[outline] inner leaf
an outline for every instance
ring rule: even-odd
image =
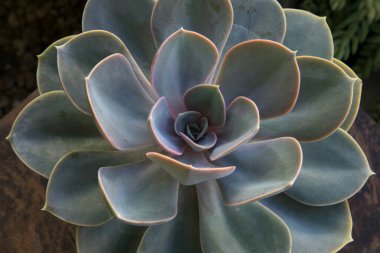
[[[198,121],[189,123],[186,125],[185,134],[194,141],[197,141],[201,139],[207,133],[208,127],[208,122],[207,118],[203,117]]]

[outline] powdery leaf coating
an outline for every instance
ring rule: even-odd
[[[222,51],[230,32],[233,20],[233,12],[231,4],[229,0],[211,0],[207,1],[199,0],[158,0],[153,10],[151,23],[152,31],[157,47],[158,47],[173,33],[179,29],[182,28],[196,32],[210,39],[217,47],[221,51]]]
[[[109,142],[118,150],[125,150],[135,147],[148,146],[155,143],[153,136],[147,128],[146,120],[153,105],[153,102],[140,84],[135,74],[129,61],[122,55],[118,54],[114,54],[101,61],[91,72],[86,80],[88,101],[91,106],[92,113],[100,129]],[[119,75],[112,75],[113,71]]]
[[[351,77],[356,79],[354,84],[353,91],[353,95],[351,107],[349,112],[345,120],[340,127],[341,128],[347,131],[350,129],[354,122],[358,113],[360,105],[362,90],[362,85],[363,83],[361,79],[357,76],[355,72],[344,63],[339,60],[334,58],[333,62],[345,71],[345,73]]]
[[[290,253],[291,249],[291,237],[287,225],[271,211],[259,203],[255,202],[236,207],[225,206],[222,201],[218,191],[215,181],[208,181],[197,186],[197,189],[200,207],[200,235],[202,247],[204,253],[222,252],[239,252],[243,253],[256,252],[286,252]]]
[[[178,208],[178,213],[175,219],[171,222],[159,225],[149,227],[145,232],[137,251],[139,253],[175,253],[179,252],[184,253],[189,253],[202,252],[199,237],[200,239],[199,230],[199,216],[197,196],[196,194],[195,187],[185,187],[181,186],[179,191]]]
[[[245,144],[229,155],[217,161],[217,165],[235,164],[237,168],[234,173],[226,177],[219,179],[218,183],[226,204],[231,205],[239,205],[254,201],[274,195],[291,187],[296,179],[300,171],[302,162],[302,152],[300,144],[294,138],[285,137],[259,142]]]
[[[353,240],[351,236],[352,228],[352,219],[347,201],[334,205],[319,207],[305,205],[290,198],[283,194],[279,194],[275,196],[263,200],[260,202],[270,209],[280,217],[287,225],[290,231],[292,240],[292,252],[297,253],[301,253],[308,252],[312,253],[329,252],[337,252],[345,245]]]
[[[150,65],[156,52],[153,38],[150,29],[150,22],[152,10],[154,5],[154,1],[150,0],[88,0],[84,10],[82,24],[83,30],[84,32],[92,30],[105,30],[114,34],[120,38],[129,49],[146,76],[149,76],[150,69]]]
[[[304,55],[320,57],[332,61],[334,53],[334,47],[332,34],[325,18],[319,17],[306,11],[293,9],[285,9],[287,29],[284,41],[284,45],[293,50],[297,51],[297,55],[302,56]]]
[[[301,74],[301,86],[300,93],[295,106],[290,112],[282,116],[274,118],[262,120],[259,132],[257,136],[258,139],[269,139],[284,136],[290,136],[302,141],[312,141],[321,139],[333,133],[342,124],[346,117],[351,106],[352,100],[354,79],[345,74],[340,68],[331,62],[320,58],[309,56],[303,56],[297,58]]]
[[[77,110],[67,97],[63,91],[53,91],[44,94],[34,100],[26,106],[17,117],[12,128],[11,132],[7,138],[10,142],[15,152],[24,163],[34,171],[48,179],[54,166],[60,158],[70,152],[76,151],[97,150],[108,150],[112,149],[108,142],[104,140],[90,117]]]
[[[204,154],[198,152],[194,153],[189,150],[182,155],[184,156],[174,158],[157,153],[151,152],[147,153],[147,157],[151,160],[156,163],[174,177],[179,182],[184,185],[193,185],[207,180],[221,178],[233,173],[236,167],[234,166],[217,166],[210,163],[206,158]]]
[[[295,53],[277,42],[266,40],[251,40],[237,45],[228,51],[224,58],[215,83],[219,85],[227,105],[238,96],[244,96],[249,98],[256,103],[260,111],[261,119],[269,118],[285,114],[293,108],[298,95],[300,82],[299,71],[297,64]]]
[[[75,36],[68,36],[57,41],[50,45],[42,54],[38,55],[37,80],[37,85],[39,92],[41,95],[50,91],[59,90],[63,90],[63,89],[58,71],[57,60],[57,51],[56,47],[64,44]]]
[[[177,213],[178,183],[170,175],[166,173],[155,164],[146,159],[140,162],[110,167],[102,167],[99,171],[99,183],[106,200],[110,207],[113,213],[118,219],[130,224],[145,226],[163,223],[174,219]]]
[[[211,41],[205,37],[197,33],[181,29],[174,33],[162,44],[157,53],[154,61],[152,65],[151,80],[153,86],[159,96],[165,96],[171,107],[177,112],[183,112],[185,108],[183,103],[182,96],[188,89],[194,86],[205,82],[210,78],[219,56],[217,49]]]
[[[94,226],[102,224],[110,220],[113,216],[104,199],[98,183],[98,171],[100,167],[107,166],[114,166],[122,164],[136,162],[144,159],[146,151],[152,151],[157,150],[153,147],[135,149],[122,152],[112,151],[92,151],[72,152],[62,158],[56,165],[51,176],[47,187],[46,202],[43,210],[47,211],[67,222],[77,225],[90,226]]]
[[[360,147],[352,137],[344,131],[339,129],[332,135],[320,141],[301,143],[304,158],[301,172],[294,185],[291,189],[285,192],[290,196],[299,201],[311,205],[329,205],[339,203],[349,198],[362,188],[369,176],[375,174],[370,170],[368,162],[363,152]]]

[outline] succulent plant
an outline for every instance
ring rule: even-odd
[[[364,154],[353,138],[347,133],[358,112],[362,82],[348,66],[333,58],[333,40],[325,19],[301,10],[284,9],[274,0],[121,0],[88,0],[83,17],[83,33],[58,40],[39,56],[37,79],[40,96],[30,103],[19,115],[8,138],[20,159],[34,171],[49,179],[44,209],[61,219],[77,226],[77,252],[87,253],[152,252],[230,253],[251,252],[335,252],[351,241],[352,222],[347,200],[361,188],[372,173]]]

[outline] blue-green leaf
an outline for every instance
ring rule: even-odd
[[[228,176],[218,180],[220,189],[225,201],[229,205],[239,205],[254,201],[277,194],[291,187],[296,179],[300,171],[302,162],[302,152],[300,144],[294,138],[284,137],[276,139],[260,142],[244,144],[229,155],[215,162],[217,165],[224,166],[234,164],[236,168],[235,172]]]
[[[280,194],[273,197],[264,199],[259,201],[266,206],[279,216],[286,223],[290,230],[292,241],[292,253],[321,253],[336,252],[352,240],[351,234],[352,230],[352,219],[347,201],[335,205],[320,207],[316,207],[302,204],[288,197],[284,194]]]
[[[198,253],[202,252],[200,243],[199,226],[199,215],[196,191],[194,187],[185,187],[181,186],[179,191],[178,208],[178,213],[175,219],[163,224],[149,227],[145,233],[139,247],[137,253]]]
[[[290,253],[291,249],[291,238],[289,230],[284,222],[276,215],[258,202],[254,202],[238,207],[225,206],[218,191],[215,181],[208,181],[197,186],[200,212],[200,236],[203,253],[228,252],[250,253],[254,252],[267,253],[279,252]]]
[[[230,174],[235,170],[235,166],[216,166],[208,162],[205,157],[204,153],[200,152],[194,152],[188,149],[182,156],[172,157],[164,155],[159,153],[153,152],[148,152],[147,157],[157,164],[166,171],[178,181],[184,185],[192,185],[197,184],[201,182],[213,179],[224,177]]]
[[[140,241],[147,227],[139,226],[133,226],[125,223],[116,219],[114,219],[105,224],[94,227],[78,227],[76,239],[77,243],[77,249],[78,253],[121,253],[119,252],[128,253],[136,253]]]
[[[88,0],[83,15],[82,25],[83,31],[98,30],[105,30],[116,34],[125,43],[135,59],[144,72],[147,77],[149,75],[151,64],[156,50],[151,32],[150,23],[154,2],[153,0]]]
[[[225,122],[226,112],[226,108],[223,96],[220,91],[219,86],[215,85],[207,84],[200,84],[189,89],[184,95],[183,99],[187,110],[199,112],[205,117],[207,118],[210,127],[222,127]]]
[[[99,183],[105,196],[105,198],[115,216],[119,219],[130,224],[141,225],[152,225],[167,222],[175,218],[177,211],[178,183],[167,173],[149,160],[146,160],[141,162],[111,167],[104,167],[99,170]]]
[[[238,96],[243,96],[247,97],[256,103],[260,112],[260,117],[264,119],[282,115],[290,111],[294,105],[298,95],[300,78],[298,66],[294,52],[288,49],[279,43],[267,40],[252,40],[238,44],[226,53],[216,80],[215,84],[219,85],[227,105]]]
[[[259,128],[259,112],[255,104],[249,99],[245,97],[238,97],[233,101],[227,109],[226,122],[225,127],[216,130],[218,140],[214,147],[210,153],[210,159],[214,161],[230,153],[244,143],[250,140],[257,132]]]
[[[231,29],[233,21],[233,12],[231,4],[229,0],[210,0],[206,1],[202,0],[158,0],[153,11],[152,18],[152,30],[157,47],[161,45],[170,35],[179,29],[182,28],[196,32],[201,34],[208,38],[218,47],[219,51],[222,51]]]
[[[343,70],[330,61],[321,58],[309,56],[303,56],[297,58],[301,74],[301,86],[300,93],[295,106],[292,111],[282,116],[274,118],[262,120],[260,126],[260,130],[255,138],[262,139],[270,139],[285,136],[290,136],[302,141],[312,141],[324,138],[333,133],[342,124],[346,117],[351,106],[353,90],[354,79],[345,74]]]
[[[314,56],[324,58],[332,61],[334,53],[334,47],[332,34],[325,17],[319,17],[307,11],[295,9],[285,9],[286,21],[287,26],[285,38],[283,44],[293,50],[297,51],[297,55]]]
[[[344,63],[339,60],[334,58],[333,61],[334,63],[344,70],[346,74],[350,76],[352,78],[356,78],[353,89],[353,95],[352,104],[349,112],[345,120],[340,127],[341,128],[347,131],[350,129],[354,122],[358,113],[360,105],[362,90],[362,86],[363,82],[362,81],[356,74],[353,70]]]
[[[158,51],[152,69],[152,83],[158,94],[165,97],[170,105],[174,109],[178,112],[183,112],[185,108],[182,98],[183,94],[190,88],[196,85],[206,82],[210,77],[218,59],[218,51],[214,44],[207,38],[197,33],[180,29],[169,37],[162,45]]]
[[[72,224],[87,226],[95,226],[106,222],[112,218],[112,214],[107,206],[98,183],[98,170],[104,166],[114,166],[122,164],[134,162],[145,159],[145,152],[155,150],[154,146],[149,148],[136,149],[123,152],[115,151],[98,151],[74,152],[67,155],[60,160],[55,167],[50,178],[47,188],[47,195],[44,210],[49,212],[61,219]]]
[[[311,205],[329,205],[341,202],[352,196],[362,188],[369,176],[374,174],[369,167],[368,161],[360,147],[352,137],[343,130],[338,129],[334,134],[320,141],[313,142],[301,143],[304,156],[301,172],[293,187],[286,192],[291,197],[303,203]]]
[[[25,107],[18,116],[15,121],[11,132],[7,138],[10,141],[15,152],[18,156],[26,165],[39,174],[48,178],[54,166],[62,156],[74,151],[99,150],[108,150],[112,149],[108,143],[99,132],[92,118],[78,111],[67,97],[63,91],[52,91],[42,95],[34,100]]]
[[[57,51],[56,46],[61,46],[74,37],[75,36],[68,36],[57,41],[50,45],[42,54],[38,55],[37,79],[37,85],[40,95],[50,91],[59,90],[63,90],[63,89],[58,71],[57,60]]]
[[[181,155],[185,148],[185,144],[183,140],[175,133],[175,122],[172,114],[165,98],[163,96],[154,106],[151,111],[148,120],[149,125],[152,132],[155,138],[162,148],[171,153],[175,155]]]
[[[112,145],[117,149],[122,150],[155,144],[155,141],[146,122],[152,106],[153,102],[140,84],[134,73],[130,62],[122,55],[118,54],[114,54],[101,61],[91,72],[87,80],[87,96],[95,119],[100,129]]]

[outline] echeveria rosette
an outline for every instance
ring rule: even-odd
[[[16,119],[9,138],[16,153],[25,164],[49,179],[45,210],[68,222],[78,225],[77,238],[78,251],[86,253],[153,252],[331,252],[338,250],[351,240],[352,224],[347,199],[358,191],[372,173],[361,149],[347,132],[356,117],[360,101],[361,81],[347,65],[333,58],[332,36],[325,20],[302,10],[283,9],[275,0],[157,0],[88,0],[83,17],[83,33],[57,41],[39,56],[37,79],[41,95],[27,106]]]

